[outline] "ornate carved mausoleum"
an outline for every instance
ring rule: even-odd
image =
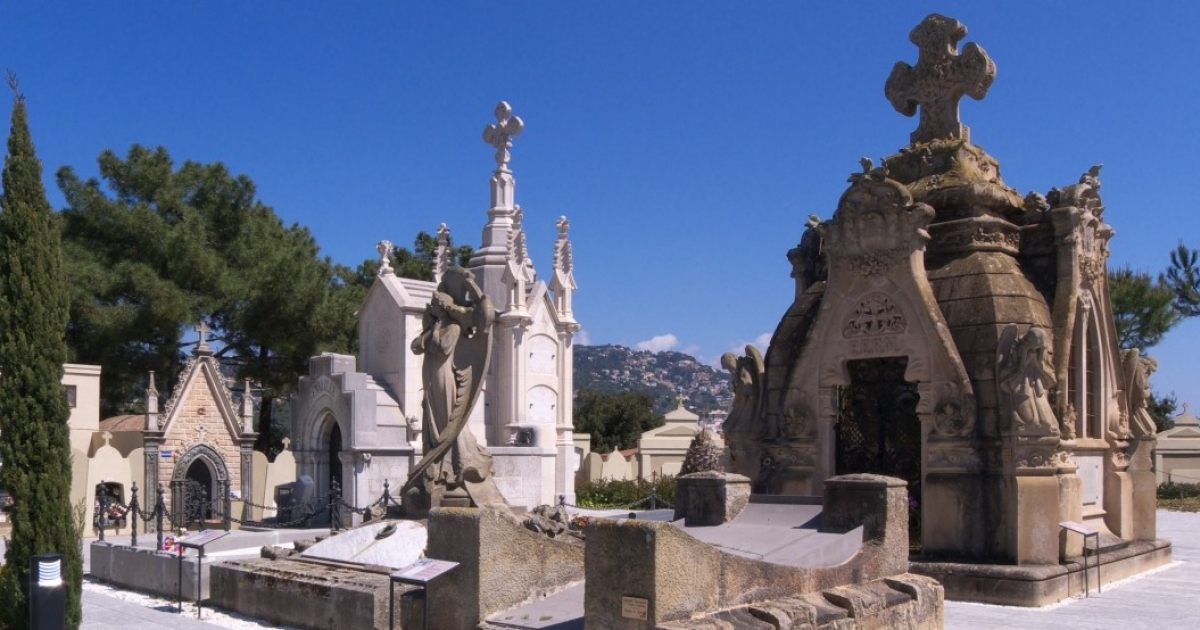
[[[486,446],[495,460],[495,481],[507,504],[527,507],[555,503],[559,494],[574,501],[574,473],[579,459],[572,439],[573,337],[579,329],[572,312],[572,294],[575,288],[568,220],[559,217],[549,279],[539,279],[527,249],[521,209],[515,202],[515,180],[509,166],[511,139],[520,133],[523,123],[503,101],[496,107],[497,122],[486,127],[483,139],[495,149],[496,166],[490,181],[491,201],[480,244],[467,266],[497,312],[491,336],[491,358],[482,387],[482,404],[476,404],[467,424],[477,443]],[[311,358],[309,376],[302,377],[292,401],[292,436],[298,474],[312,477],[318,496],[326,496],[331,480],[339,480],[346,502],[363,506],[379,498],[386,480],[395,494],[421,456],[423,356],[415,353],[412,344],[421,336],[423,316],[437,286],[453,263],[448,229],[444,224],[438,230],[433,282],[398,277],[390,265],[391,242],[379,242],[380,270],[358,313],[359,357],[331,354]]]
[[[812,217],[798,247],[790,251],[796,296],[776,329],[764,362],[753,353],[737,362],[735,380],[742,383],[729,419],[753,418],[726,428],[733,470],[751,477],[758,493],[821,494],[825,478],[864,471],[908,479],[914,545],[926,571],[947,581],[947,596],[963,595],[949,575],[983,565],[1053,565],[1065,575],[1082,551],[1082,538],[1059,526],[1068,520],[1100,533],[1108,580],[1170,560],[1169,542],[1155,540],[1155,482],[1150,467],[1155,432],[1145,424],[1145,360],[1118,352],[1105,270],[1113,229],[1104,222],[1098,165],[1064,187],[1022,195],[1002,181],[997,161],[974,143],[957,114],[961,95],[982,99],[995,76],[995,65],[975,43],[956,50],[967,30],[956,20],[931,14],[909,36],[920,51],[916,66],[897,62],[885,86],[886,97],[901,114],[921,114],[910,144],[876,165],[865,158],[827,221]],[[1067,582],[1019,570],[1004,577],[993,602],[1038,603],[1062,597]]]

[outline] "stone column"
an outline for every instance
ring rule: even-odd
[[[1015,564],[1058,564],[1060,551],[1059,524],[1063,519],[1059,511],[1060,504],[1058,471],[1059,455],[1057,449],[1059,442],[1058,436],[1032,437],[1010,436],[1004,457],[1006,488],[1004,509],[1007,528],[1005,539],[1008,552]]]
[[[251,503],[257,503],[253,494],[253,440],[243,440],[240,445],[240,467],[241,479],[240,490],[242,498],[242,509],[240,519],[245,520],[254,520]]]
[[[1158,439],[1152,436],[1134,441],[1134,449],[1130,462],[1128,475],[1132,478],[1132,530],[1129,535],[1123,537],[1138,540],[1153,540],[1157,538],[1156,521],[1156,512],[1157,484],[1151,459]]]
[[[148,512],[154,509],[157,498],[157,489],[160,482],[159,477],[159,461],[160,457],[159,444],[156,440],[144,439],[144,484],[140,499],[142,509]],[[152,520],[147,524],[147,532],[153,531],[156,522]]]

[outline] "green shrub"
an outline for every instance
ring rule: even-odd
[[[1167,482],[1158,486],[1157,495],[1158,499],[1175,499],[1196,498],[1200,497],[1200,483],[1187,483]]]
[[[657,494],[657,508],[673,507],[675,502],[676,480],[674,476],[663,476],[655,475],[650,479],[626,480],[604,479],[593,481],[576,482],[576,502],[580,507],[607,508],[624,507],[651,496],[652,489]],[[648,501],[632,507],[638,509],[649,509],[650,504]]]

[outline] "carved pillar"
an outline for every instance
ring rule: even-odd
[[[160,453],[158,440],[144,439],[144,483],[141,501],[142,507],[147,513],[153,510],[157,496],[157,489],[160,482],[159,475],[159,465]],[[147,525],[147,531],[153,531],[156,522],[150,521]]]
[[[241,479],[240,490],[243,503],[241,515],[241,520],[253,520],[254,516],[250,503],[266,503],[257,499],[253,494],[253,440],[243,440],[240,445],[240,469]],[[267,493],[273,490],[268,488]]]

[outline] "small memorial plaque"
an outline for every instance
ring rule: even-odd
[[[160,450],[160,458],[164,459],[168,459],[172,457],[172,451],[168,449]]]
[[[622,617],[627,618],[641,620],[646,620],[648,616],[648,599],[632,597],[622,597]]]
[[[207,530],[190,535],[185,538],[181,538],[176,541],[179,546],[187,548],[201,548],[208,544],[229,534],[230,533],[222,530]]]
[[[392,580],[404,583],[422,585],[457,567],[459,563],[450,561],[430,559],[426,558],[417,561],[389,575]]]

